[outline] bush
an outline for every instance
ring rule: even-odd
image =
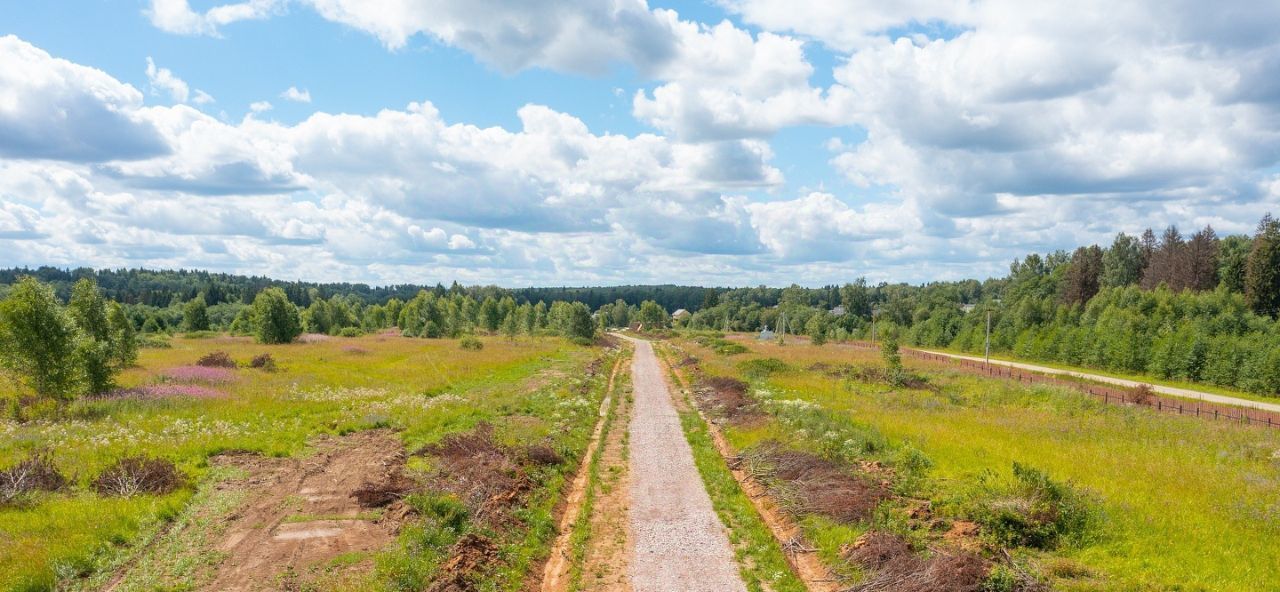
[[[152,334],[148,334],[138,338],[138,348],[164,349],[171,349],[172,345],[167,338]]]
[[[189,339],[210,339],[219,336],[219,332],[208,330],[200,330],[198,331],[191,331],[183,333],[183,337]]]
[[[141,494],[161,495],[173,492],[183,486],[186,480],[184,476],[171,461],[141,456],[123,458],[100,474],[92,483],[93,490],[105,496],[130,497]]]
[[[342,337],[358,337],[364,334],[359,328],[355,327],[345,327],[338,331],[337,336]]]
[[[215,351],[204,355],[196,363],[197,366],[208,367],[231,368],[237,368],[236,362],[231,358],[229,354],[223,351]]]
[[[270,372],[276,371],[277,367],[276,363],[272,355],[268,353],[264,353],[254,356],[251,360],[249,366],[252,368],[259,369]]]
[[[776,373],[788,371],[790,368],[784,361],[774,358],[762,358],[740,362],[737,366],[740,371],[747,377],[751,379],[761,379]]]
[[[970,512],[986,533],[1003,546],[1023,546],[1041,549],[1053,549],[1064,543],[1079,544],[1086,541],[1097,530],[1101,517],[1097,504],[1091,496],[1068,483],[1054,481],[1041,471],[1018,463],[1013,463],[1013,481],[1003,484],[994,483],[989,475],[984,477],[980,494],[971,506]]]
[[[62,489],[67,483],[66,478],[59,472],[54,464],[43,454],[36,454],[7,469],[0,471],[0,505],[10,504],[23,496],[38,491],[56,491]]]
[[[483,349],[484,345],[478,338],[469,335],[461,338],[459,345],[462,349],[472,351],[478,351]]]
[[[268,344],[291,343],[302,333],[301,319],[297,307],[289,301],[284,291],[279,288],[268,288],[259,293],[255,298],[253,305],[253,322],[258,342]]]

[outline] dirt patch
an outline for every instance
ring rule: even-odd
[[[749,387],[745,382],[730,377],[706,377],[699,381],[694,391],[699,407],[710,412],[715,416],[737,424],[742,424],[760,420],[764,416],[756,401],[747,394]]]
[[[450,549],[450,559],[440,566],[437,576],[427,589],[427,592],[472,592],[477,589],[473,580],[474,576],[486,568],[499,562],[499,548],[489,539],[479,534],[469,533],[460,538]]]
[[[735,462],[756,478],[765,483],[780,505],[795,517],[811,514],[818,514],[843,523],[849,523],[869,519],[878,505],[892,496],[887,481],[877,481],[866,475],[855,474],[824,458],[808,453],[784,448],[776,443],[764,443],[745,452]]]
[[[222,534],[211,541],[205,556],[222,556],[223,560],[210,566],[209,573],[199,574],[196,589],[228,591],[271,590],[286,587],[305,588],[320,574],[335,576],[328,562],[342,554],[377,551],[392,542],[406,516],[401,502],[395,501],[382,514],[372,514],[358,502],[356,492],[370,483],[397,482],[406,458],[398,438],[389,430],[372,430],[339,437],[322,437],[313,442],[314,453],[298,458],[269,458],[247,453],[228,453],[211,459],[212,465],[242,470],[246,476],[218,484],[220,488],[240,488],[248,491],[246,498],[219,526]],[[368,561],[356,564],[349,569],[369,569]]]
[[[907,541],[896,535],[880,531],[872,531],[861,537],[841,554],[847,559],[871,571],[871,576],[851,588],[849,592],[933,592],[943,590],[951,592],[979,592],[991,568],[990,563],[975,553],[959,550],[935,549],[928,558],[918,555]]]

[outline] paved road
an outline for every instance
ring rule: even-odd
[[[649,341],[630,339],[636,345],[632,369],[634,400],[633,416],[629,425],[630,523],[633,544],[628,568],[633,592],[746,592],[724,527],[715,512],[693,460],[692,451],[686,440],[660,366]]]
[[[1179,397],[1250,408],[1280,413],[1280,404],[1267,403],[1187,389],[1164,386],[1118,378],[1016,362],[991,359],[990,364],[1021,369],[1047,374],[1072,376],[1099,382],[1128,387],[1135,387],[1141,384],[1147,384],[1158,393]],[[979,362],[984,362],[983,358],[929,350],[917,349],[921,352],[953,358]]]

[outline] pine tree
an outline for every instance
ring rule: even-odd
[[[1063,285],[1062,301],[1068,305],[1085,304],[1099,291],[1101,277],[1104,265],[1104,256],[1102,251],[1098,246],[1094,245],[1089,247],[1080,247],[1073,254]]]
[[[1118,233],[1112,245],[1103,255],[1103,272],[1100,282],[1103,287],[1122,287],[1137,284],[1141,278],[1144,265],[1142,247],[1139,240],[1124,233]]]
[[[1218,283],[1219,249],[1219,239],[1211,226],[1207,226],[1196,234],[1186,243],[1184,251],[1186,280],[1185,287],[1197,291],[1205,291],[1214,289]]]
[[[1245,300],[1253,311],[1262,315],[1277,316],[1280,312],[1280,222],[1268,213],[1260,221],[1246,265],[1245,288]]]

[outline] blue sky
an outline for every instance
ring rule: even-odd
[[[724,0],[717,2],[430,0],[390,3],[381,8],[353,0],[250,0],[243,2],[98,0],[0,4],[0,126],[0,265],[197,267],[291,278],[381,283],[451,281],[527,285],[668,282],[734,285],[932,280],[1000,275],[1013,257],[1110,239],[1117,232],[1169,225],[1246,233],[1266,210],[1280,210],[1280,93],[1280,43],[1258,26],[1280,17],[1275,5],[1136,4],[1121,12],[1074,2],[1029,6],[1008,0],[933,0],[902,6],[862,1],[794,6],[781,0]]]

